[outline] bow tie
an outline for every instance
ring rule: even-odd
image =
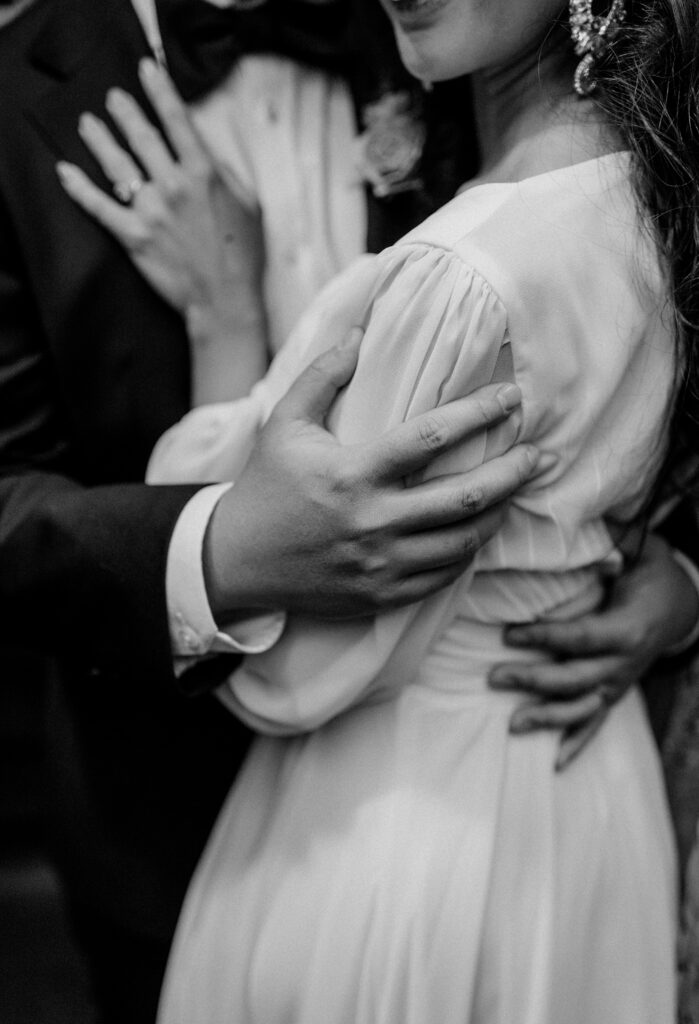
[[[242,55],[258,53],[278,54],[323,70],[349,75],[353,59],[349,4],[344,0],[338,0],[318,6],[299,0],[269,0],[258,8],[239,10],[233,7],[221,8],[202,0],[156,0],[158,18],[169,70],[178,89],[185,100],[192,101],[201,98],[222,82]]]

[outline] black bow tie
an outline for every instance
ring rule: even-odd
[[[189,102],[205,95],[223,81],[242,55],[258,53],[278,54],[323,70],[349,75],[353,60],[349,4],[344,0],[338,0],[318,6],[298,0],[268,0],[263,6],[245,11],[231,7],[220,8],[203,0],[156,0],[162,38],[170,72],[181,95]]]

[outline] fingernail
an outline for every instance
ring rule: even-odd
[[[520,388],[513,384],[509,383],[501,386],[496,393],[496,397],[504,412],[508,412],[520,405],[522,396]]]
[[[360,344],[363,338],[365,332],[363,328],[359,326],[353,326],[340,343],[339,348],[344,349],[354,347]]]
[[[128,103],[127,95],[116,86],[108,91],[106,98],[106,105],[108,109],[124,110]]]
[[[78,132],[81,134],[86,134],[92,131],[97,125],[97,119],[90,112],[85,112],[80,115],[78,122]]]
[[[540,456],[540,453],[538,449],[532,445],[525,445],[525,454],[532,468],[535,468],[538,464]]]
[[[64,161],[59,161],[56,165],[56,171],[60,181],[64,184],[70,183],[75,170],[74,165],[68,163]]]

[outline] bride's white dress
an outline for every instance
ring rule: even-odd
[[[618,558],[604,520],[628,518],[643,498],[662,452],[674,361],[672,339],[662,317],[665,291],[653,247],[637,223],[626,158],[622,153],[515,183],[468,190],[391,250],[361,261],[328,287],[249,400],[196,410],[162,440],[153,457],[152,480],[234,478],[244,463],[256,430],[292,378],[344,323],[367,325],[357,373],[332,413],[331,425],[343,444],[373,438],[391,425],[492,380],[515,379],[524,393],[521,417],[441,459],[433,474],[474,465],[518,434],[541,448],[540,471],[515,497],[505,527],[459,584],[417,606],[357,623],[320,623],[292,617],[281,643],[265,655],[249,658],[219,696],[262,733],[220,816],[185,900],[158,1015],[160,1024],[673,1024],[674,854],[658,763],[638,694],[630,691],[582,757],[561,775],[552,769],[559,737],[554,732],[512,737],[507,722],[517,697],[487,689],[488,666],[507,657],[501,642],[501,623],[573,614],[597,604],[600,567]]]

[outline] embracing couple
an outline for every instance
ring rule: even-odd
[[[478,157],[453,200],[419,224],[430,167],[407,162],[404,175],[380,173],[364,137],[369,196],[353,168],[356,44],[351,19],[377,18],[379,7],[287,1],[227,14],[229,74],[187,114],[154,54],[175,63],[150,5],[111,0],[94,9],[79,0],[36,0],[4,31],[2,124],[16,142],[0,163],[3,458],[0,485],[0,598],[6,635],[57,657],[52,729],[57,849],[73,891],[76,921],[91,949],[107,1020],[147,1020],[187,882],[157,1018],[162,1022],[453,1022],[477,1024],[672,1024],[674,1013],[674,855],[658,761],[634,681],[653,658],[693,641],[698,607],[691,566],[650,532],[695,444],[693,336],[696,280],[696,11],[667,0],[564,9],[559,0],[384,0],[404,63],[415,78],[437,85],[423,95],[393,67],[401,100],[384,130],[400,129],[446,179],[469,162],[446,130],[441,102]],[[295,325],[288,310],[339,272]],[[381,97],[363,107],[369,134],[386,113]],[[372,235],[392,247],[352,262]],[[161,29],[188,5],[164,5]]]

